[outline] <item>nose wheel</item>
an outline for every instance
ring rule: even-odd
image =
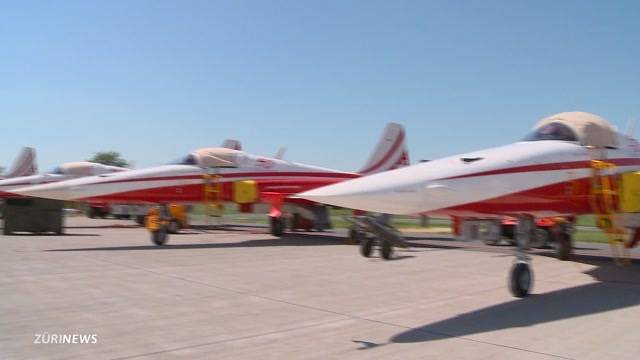
[[[373,250],[374,243],[374,239],[361,239],[360,242],[360,252],[363,257],[371,257]]]
[[[530,292],[532,287],[533,281],[533,274],[531,270],[530,265],[526,262],[521,261],[517,261],[512,267],[510,272],[509,283],[509,289],[512,295],[516,297],[521,298],[527,296]]]

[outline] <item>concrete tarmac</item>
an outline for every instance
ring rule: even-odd
[[[345,245],[343,236],[330,233],[294,233],[279,239],[266,234],[265,229],[236,228],[229,231],[192,231],[171,237],[166,247],[153,246],[145,229],[129,227],[130,221],[68,219],[67,236],[0,235],[0,359],[173,359],[184,358],[209,359],[547,359],[636,359],[640,345],[640,269],[638,265],[615,267],[600,246],[580,243],[576,261],[560,262],[542,251],[532,257],[536,284],[532,295],[525,299],[513,299],[507,289],[507,274],[513,260],[510,247],[489,248],[477,243],[459,243],[445,237],[412,240],[416,246],[409,251],[397,251],[393,261],[359,257],[357,246]],[[83,344],[51,339],[53,335],[95,335],[96,343]]]

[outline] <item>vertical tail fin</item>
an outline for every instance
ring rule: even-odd
[[[222,147],[234,150],[242,150],[242,146],[240,141],[239,140],[231,139],[227,139],[225,140],[224,141]]]
[[[7,172],[5,176],[7,178],[35,175],[38,171],[36,161],[35,149],[28,147],[23,148],[18,157],[15,161],[10,171]]]
[[[403,126],[396,123],[389,123],[378,143],[371,154],[365,166],[359,172],[360,174],[367,175],[385,171],[409,165],[409,157],[406,142],[406,134]]]

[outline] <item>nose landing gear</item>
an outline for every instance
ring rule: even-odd
[[[526,297],[530,293],[533,286],[533,272],[530,265],[531,259],[527,252],[535,236],[536,225],[534,217],[529,215],[523,215],[518,217],[518,223],[516,229],[516,247],[514,255],[516,259],[510,271],[508,283],[509,289],[513,296],[520,298]]]

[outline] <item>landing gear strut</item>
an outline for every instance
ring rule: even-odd
[[[516,231],[516,240],[517,246],[515,252],[516,260],[510,271],[509,280],[509,289],[513,296],[521,298],[527,296],[531,291],[533,284],[533,273],[530,265],[531,259],[527,252],[529,248],[535,229],[535,221],[533,217],[528,215],[523,215],[518,218],[518,223]]]

